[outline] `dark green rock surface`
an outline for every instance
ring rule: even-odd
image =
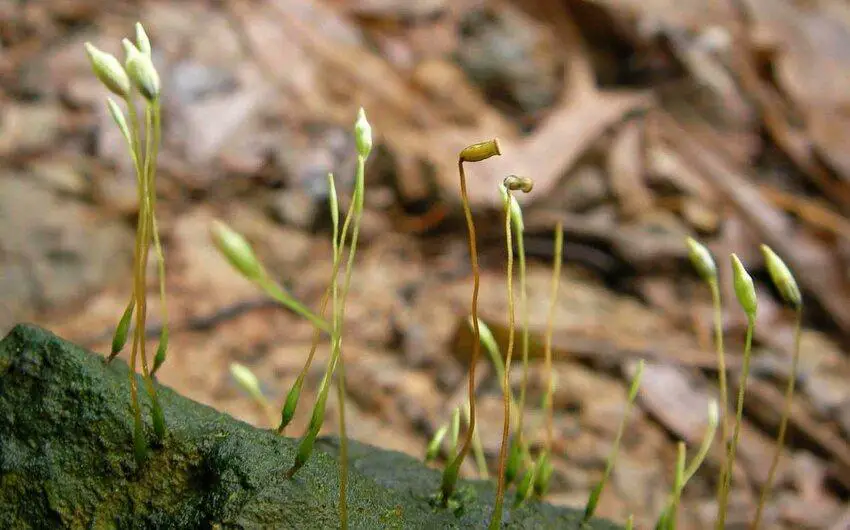
[[[181,396],[166,387],[158,386],[169,433],[162,447],[153,449],[147,462],[137,469],[132,453],[128,367],[120,360],[106,365],[103,358],[31,325],[17,325],[0,344],[0,528],[250,528],[317,529],[338,527],[338,468],[333,440],[325,440],[305,467],[290,481],[283,477],[294,457],[296,441],[251,426]],[[486,528],[494,496],[492,485],[482,482],[462,482],[453,510],[436,507],[431,499],[439,487],[440,475],[409,456],[352,443],[348,496],[351,528],[408,528],[413,529]],[[579,512],[533,501],[505,515],[506,527],[578,529]],[[587,526],[593,530],[617,529],[622,527],[598,520]],[[144,401],[148,432],[151,436],[148,401]]]

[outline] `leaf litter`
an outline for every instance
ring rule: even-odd
[[[763,306],[729,523],[750,517],[766,472],[791,350],[792,321],[769,293],[758,244],[766,241],[793,267],[811,309],[804,332],[802,373],[780,482],[766,515],[772,528],[845,528],[850,477],[849,251],[850,165],[847,158],[850,7],[837,0],[808,2],[623,0],[502,2],[284,1],[173,4],[151,1],[96,10],[77,0],[0,7],[1,182],[32,180],[38,185],[10,185],[21,205],[45,194],[69,206],[11,220],[1,216],[0,229],[33,234],[68,208],[87,221],[71,243],[55,228],[40,245],[0,233],[0,266],[26,280],[1,283],[3,329],[20,320],[34,320],[93,348],[106,348],[109,327],[125,296],[112,274],[99,274],[109,255],[129,255],[129,246],[112,237],[106,250],[97,225],[132,227],[132,180],[114,152],[111,126],[76,50],[81,40],[108,41],[136,18],[144,20],[162,55],[155,59],[175,98],[166,102],[160,187],[173,334],[174,365],[161,378],[183,393],[261,426],[268,420],[227,376],[230,361],[249,365],[274,403],[280,403],[310,343],[310,326],[266,301],[222,263],[205,237],[207,221],[220,216],[240,226],[281,281],[310,306],[317,306],[331,268],[324,212],[326,171],[335,171],[350,186],[345,127],[358,104],[368,108],[381,154],[373,165],[366,215],[371,225],[349,302],[347,351],[350,436],[419,455],[465,391],[461,364],[471,345],[465,318],[470,280],[455,178],[455,153],[469,142],[499,136],[504,155],[470,169],[470,198],[479,221],[483,268],[482,314],[500,338],[507,334],[497,184],[508,172],[533,176],[536,190],[520,199],[527,210],[533,377],[529,404],[538,404],[544,381],[538,347],[544,327],[552,228],[563,221],[567,244],[555,335],[555,369],[564,385],[557,394],[553,500],[578,505],[599,478],[636,359],[648,359],[643,386],[599,514],[648,526],[664,503],[678,438],[697,443],[704,427],[704,403],[715,394],[710,301],[688,266],[683,236],[699,236],[719,255],[735,251],[755,273]],[[718,447],[685,493],[681,528],[710,528]],[[493,371],[482,370],[479,387],[483,443],[493,472],[501,414]],[[728,364],[733,385],[739,373],[744,321],[727,303]],[[77,241],[98,241],[97,254],[81,252]],[[38,293],[73,293],[47,304]],[[321,374],[310,372],[306,392],[314,392]],[[302,428],[309,419],[300,410],[292,429]]]

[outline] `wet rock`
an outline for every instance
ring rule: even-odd
[[[292,481],[282,471],[292,464],[298,441],[255,428],[188,399],[163,386],[155,385],[169,429],[165,446],[153,448],[147,461],[139,466],[133,460],[127,365],[121,359],[107,366],[101,358],[36,327],[19,325],[0,344],[0,450],[3,456],[0,523],[3,528],[130,526],[189,527],[226,524],[239,527],[334,528],[338,523],[338,481],[337,443],[322,439],[310,460]],[[429,499],[439,487],[440,473],[401,453],[380,450],[352,441],[349,445],[348,507],[353,528],[480,528],[490,517],[494,495],[493,483],[461,481],[460,510],[445,510],[434,507]],[[535,502],[510,511],[510,528],[581,528],[581,511]],[[611,530],[622,527],[595,518],[586,528]],[[148,410],[147,394],[142,392],[143,409]]]

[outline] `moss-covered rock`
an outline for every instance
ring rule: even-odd
[[[305,467],[290,481],[283,476],[295,457],[296,441],[251,426],[181,396],[166,387],[157,386],[169,431],[163,446],[151,450],[149,459],[139,468],[133,459],[128,366],[119,360],[107,365],[102,358],[35,326],[19,325],[0,343],[0,528],[338,528],[338,468],[334,440],[325,440]],[[402,454],[352,443],[348,496],[350,527],[355,528],[486,528],[494,496],[492,484],[481,482],[462,482],[450,509],[439,508],[432,500],[440,481],[439,473]],[[532,501],[505,515],[506,527],[578,529],[579,512]],[[621,528],[598,519],[587,527],[596,530]],[[146,416],[150,419],[149,403],[144,401]]]

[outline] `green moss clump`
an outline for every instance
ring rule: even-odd
[[[293,480],[283,478],[295,455],[297,442],[251,426],[185,398],[163,386],[156,386],[170,430],[162,446],[152,450],[149,458],[140,468],[133,459],[128,367],[122,362],[104,363],[104,359],[35,326],[19,325],[0,343],[0,528],[338,528],[338,467],[335,439],[323,439],[316,454]],[[350,449],[349,518],[351,528],[485,528],[492,510],[494,494],[492,484],[480,481],[462,482],[463,497],[454,510],[444,510],[431,501],[440,484],[440,474],[407,455],[353,443]],[[581,512],[532,501],[506,516],[506,528],[539,528],[578,529]],[[614,530],[622,527],[597,519],[588,527],[592,530]]]

